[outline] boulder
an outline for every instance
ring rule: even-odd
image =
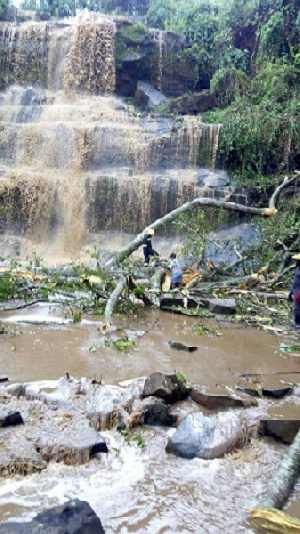
[[[34,425],[32,425],[26,436],[28,440],[32,441],[35,445],[36,449],[40,452],[42,459],[47,462],[54,461],[58,462],[62,461],[68,465],[78,465],[88,463],[90,456],[99,453],[107,453],[108,449],[105,441],[89,424],[87,420],[80,417],[73,416],[72,414],[61,413],[56,416],[51,418],[51,426],[47,420],[43,420]]]
[[[261,435],[269,435],[286,443],[291,444],[300,429],[300,420],[289,420],[275,419],[271,420],[267,419],[263,419],[261,422]]]
[[[19,425],[24,423],[23,419],[19,411],[9,411],[5,410],[0,412],[0,428]]]
[[[0,525],[0,534],[77,534],[103,534],[105,533],[100,520],[87,502],[74,499],[63,504],[44,511],[40,513],[29,523],[12,523],[10,522]]]
[[[142,396],[144,397],[153,396],[158,397],[164,399],[166,403],[174,403],[178,401],[186,398],[189,394],[191,390],[190,388],[186,386],[185,382],[180,380],[175,373],[173,374],[166,374],[159,372],[154,372],[146,379]]]
[[[172,101],[170,104],[170,110],[177,113],[190,115],[202,113],[209,111],[213,109],[218,106],[218,101],[215,95],[208,90],[204,90],[199,93],[195,93],[185,94]]]
[[[205,407],[208,409],[214,409],[222,407],[248,407],[252,405],[252,402],[237,396],[229,394],[226,390],[222,390],[213,392],[202,390],[200,390],[194,387],[191,393],[191,397],[196,403]]]
[[[6,393],[14,397],[19,397],[23,395],[24,395],[24,388],[23,384],[17,383],[16,384],[12,384],[6,387]]]
[[[211,313],[224,315],[232,315],[236,313],[236,303],[235,299],[222,299],[216,298],[214,299],[210,299],[209,302],[209,309]]]
[[[230,412],[221,412],[216,415],[210,416],[206,416],[200,412],[199,413],[191,414],[186,417],[169,440],[166,448],[166,452],[185,458],[191,459],[196,457],[204,459],[210,459],[222,457],[225,453],[233,451],[237,447],[242,445],[244,441],[244,434],[242,424],[239,416]]]
[[[166,96],[162,92],[155,89],[149,82],[138,81],[135,96],[139,103],[142,104],[148,108],[151,109],[155,108],[155,106],[159,106],[163,104],[166,100]]]
[[[34,445],[25,438],[23,427],[1,429],[0,436],[0,477],[8,477],[18,475],[24,476],[30,474],[41,471],[46,468],[46,464],[42,459],[41,455],[37,451]]]
[[[177,420],[177,416],[170,413],[170,407],[161,399],[155,398],[146,404],[145,403],[144,414],[144,424],[155,426],[166,426],[171,427],[176,425]]]

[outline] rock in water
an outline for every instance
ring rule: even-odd
[[[241,446],[244,440],[244,436],[241,421],[239,416],[230,412],[222,412],[213,416],[206,416],[199,412],[195,414],[189,414],[179,426],[167,444],[166,451],[178,456],[190,459],[197,457],[205,459],[210,459],[222,457],[225,453],[230,452],[236,447]]]
[[[19,411],[4,411],[0,413],[0,428],[3,427],[14,426],[19,425],[24,423],[23,419]]]
[[[166,403],[173,403],[186,398],[190,394],[191,388],[187,387],[184,381],[180,380],[175,373],[173,374],[166,374],[158,372],[153,373],[146,379],[144,389],[142,395],[144,397],[154,396],[155,397],[159,397],[165,400]]]
[[[170,347],[174,349],[179,350],[190,352],[193,352],[197,350],[197,347],[195,346],[189,346],[181,342],[170,341],[168,342],[170,346]]]
[[[29,523],[5,523],[0,526],[0,534],[84,534],[105,534],[100,520],[87,502],[76,499],[67,502],[62,505],[51,508],[40,513]]]

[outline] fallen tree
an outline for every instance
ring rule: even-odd
[[[120,264],[141,246],[145,235],[150,228],[157,230],[168,223],[173,221],[181,215],[195,207],[211,207],[258,216],[267,217],[273,217],[277,212],[277,204],[283,190],[296,182],[300,177],[300,173],[296,172],[291,178],[286,177],[283,181],[274,191],[269,200],[268,206],[261,208],[254,207],[224,200],[218,200],[210,198],[197,198],[168,213],[161,218],[154,221],[148,227],[117,254],[107,262],[106,266],[109,268]],[[260,276],[258,272],[244,277],[229,279],[224,283],[220,280],[207,284],[203,284],[202,290],[210,290],[224,286],[240,284],[255,284],[260,281]],[[117,293],[114,291],[108,301],[106,307],[104,331],[107,327],[112,317],[114,307],[118,300]],[[284,267],[280,266],[277,273],[276,282],[287,272],[285,266],[288,258],[292,255],[286,251],[284,257]],[[243,259],[239,253],[239,258],[237,264],[242,263]],[[161,279],[160,273],[156,279]]]
[[[277,212],[276,206],[278,202],[281,192],[286,188],[293,184],[296,180],[300,179],[300,172],[298,172],[290,178],[286,177],[283,181],[275,190],[269,200],[268,206],[262,208],[252,207],[237,203],[224,200],[218,200],[204,197],[200,197],[186,203],[153,222],[140,234],[117,254],[113,259],[109,260],[108,265],[114,263],[119,264],[141,246],[145,235],[150,228],[157,230],[177,218],[179,215],[188,211],[195,207],[212,207],[225,210],[243,213],[251,215],[257,215],[267,217],[274,216]]]

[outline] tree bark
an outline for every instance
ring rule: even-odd
[[[110,296],[108,300],[106,305],[105,312],[104,324],[101,329],[103,333],[106,331],[111,323],[113,312],[118,300],[127,284],[127,278],[123,275],[119,280],[116,287]]]

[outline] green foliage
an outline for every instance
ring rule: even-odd
[[[123,338],[123,339],[115,341],[113,341],[113,345],[118,351],[125,352],[131,349],[133,349],[137,347],[137,345],[136,341],[132,340],[128,340],[127,338]]]
[[[176,371],[176,375],[179,381],[186,383],[187,381],[187,380],[184,374],[178,371]]]
[[[290,63],[284,58],[275,60],[273,63],[269,62],[264,65],[258,72],[257,76],[253,79],[251,89],[251,96],[252,102],[258,104],[261,102],[265,102],[269,104],[286,102],[299,94],[299,69],[294,65]]]
[[[216,328],[206,325],[203,323],[199,323],[194,325],[194,331],[200,336],[207,336],[211,335],[219,337],[220,336],[222,336],[222,333]]]
[[[5,275],[0,277],[0,301],[12,299],[14,297],[16,290],[16,286],[14,282],[10,277]]]
[[[140,447],[143,450],[146,446],[145,440],[141,432],[138,432],[130,433],[127,429],[123,429],[119,431],[123,437],[125,442],[128,443],[135,442],[139,448]]]
[[[293,356],[300,356],[300,344],[289,345],[281,344],[280,345],[280,351],[282,352],[289,353],[293,353]]]
[[[290,108],[285,111],[273,101],[264,100],[259,104],[253,105],[250,98],[239,98],[223,113],[223,125],[220,138],[220,152],[223,157],[225,165],[236,173],[243,181],[248,180],[259,179],[264,176],[290,170],[294,167],[295,159],[299,153],[299,123],[298,119],[299,113],[298,106],[294,101],[290,103]]]
[[[267,23],[263,25],[260,31],[259,59],[273,59],[277,58],[284,53],[285,49],[284,26],[284,20],[283,13],[279,11],[273,14],[267,22]]]
[[[284,210],[279,210],[275,217],[264,218],[258,221],[261,232],[261,242],[256,251],[256,256],[260,258],[260,263],[263,264],[270,262],[270,268],[275,270],[277,269],[278,259],[282,258],[285,248],[293,248],[293,244],[300,234],[300,199],[296,197],[289,201],[285,200],[284,204],[285,208]]]
[[[73,315],[73,322],[76,323],[80,323],[82,318],[81,313],[80,311],[75,311]]]
[[[234,66],[229,68],[222,68],[217,71],[214,75],[211,81],[211,89],[214,93],[218,99],[220,106],[225,106],[231,103],[237,96],[241,96],[245,92],[247,87],[248,79],[244,72],[235,68]]]
[[[209,221],[207,214],[203,209],[195,208],[187,213],[182,213],[173,223],[178,232],[185,235],[185,242],[180,252],[185,256],[191,256],[195,259],[197,263],[202,263],[204,250],[209,238],[209,234],[212,229],[212,225]],[[220,209],[218,209],[214,219],[214,226],[220,226],[224,221],[224,212]]]

